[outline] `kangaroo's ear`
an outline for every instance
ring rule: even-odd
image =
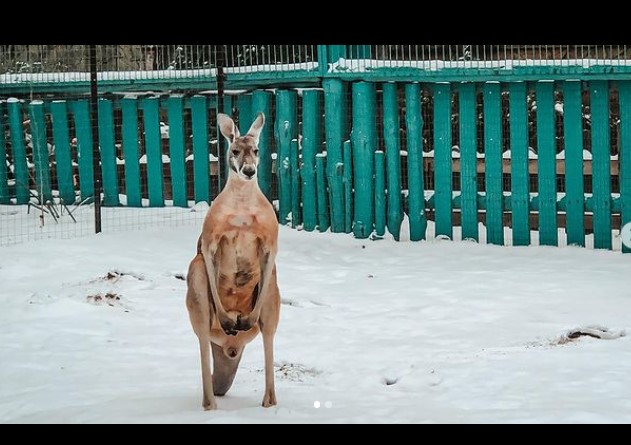
[[[218,123],[219,128],[224,137],[232,144],[240,135],[239,131],[231,117],[223,113],[219,113],[217,117]]]
[[[265,123],[265,116],[263,113],[259,112],[255,120],[248,131],[247,134],[255,138],[257,144],[258,144],[261,131]]]

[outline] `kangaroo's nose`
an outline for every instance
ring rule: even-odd
[[[256,173],[256,169],[254,167],[250,166],[244,166],[242,170],[243,174],[247,176],[248,178],[252,178],[255,174]]]

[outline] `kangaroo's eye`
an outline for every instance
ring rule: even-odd
[[[238,156],[240,152],[237,150],[233,150],[232,153],[234,156]]]
[[[258,155],[259,151],[258,149],[255,149],[254,152],[255,155]]]

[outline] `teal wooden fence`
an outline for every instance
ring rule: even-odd
[[[583,81],[533,74],[488,80],[484,77],[450,79],[453,73],[438,79],[411,74],[404,69],[387,80],[372,74],[321,74],[316,89],[281,88],[274,91],[255,89],[227,97],[226,111],[238,110],[241,131],[245,131],[258,111],[267,114],[266,130],[261,134],[261,166],[258,181],[268,198],[276,203],[280,223],[308,230],[352,233],[358,238],[389,235],[416,241],[428,238],[428,221],[434,221],[434,235],[481,240],[494,244],[531,245],[534,233],[540,245],[559,245],[566,234],[567,243],[584,246],[592,236],[594,248],[612,249],[616,230],[631,220],[631,77],[622,71],[586,75]],[[99,100],[101,163],[105,206],[159,207],[167,205],[186,207],[200,201],[212,201],[223,185],[226,173],[222,163],[225,141],[217,137],[215,92],[190,96],[168,95],[138,99],[110,97]],[[36,195],[48,199],[61,198],[67,203],[93,196],[92,145],[87,101],[80,98],[54,101],[0,100],[0,158],[9,160],[9,168],[0,168],[0,205],[24,205]],[[168,125],[168,137],[161,131]]]

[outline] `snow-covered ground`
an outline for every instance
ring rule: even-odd
[[[202,411],[198,347],[184,307],[185,283],[182,279],[195,248],[200,221],[185,226],[106,234],[70,240],[43,240],[0,248],[0,422],[448,422],[631,422],[631,338],[622,334],[631,327],[631,257],[614,252],[573,248],[531,247],[517,248],[448,241],[407,242],[354,240],[350,235],[310,233],[280,229],[279,283],[284,301],[276,344],[278,407],[262,409],[263,371],[262,345],[259,338],[248,346],[234,385],[226,397],[218,399],[219,411]],[[572,328],[603,325],[615,339],[603,340],[587,337],[569,340],[566,335]]]

